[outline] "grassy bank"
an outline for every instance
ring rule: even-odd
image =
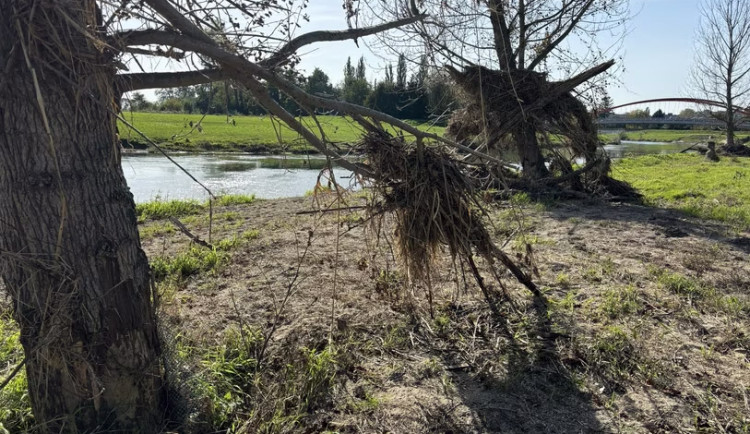
[[[614,176],[631,184],[643,194],[646,203],[658,207],[673,208],[701,218],[713,219],[727,223],[740,230],[750,229],[750,158],[723,158],[717,163],[709,162],[699,155],[673,154],[671,155],[655,155],[621,160],[614,165],[613,172]]]
[[[179,114],[140,112],[125,112],[122,117],[156,142],[170,149],[192,151],[234,151],[278,153],[283,152],[305,152],[315,150],[295,132],[285,125],[266,116],[240,116],[208,115],[204,118],[199,114]],[[362,137],[362,130],[348,118],[337,116],[317,116],[328,140],[340,143],[354,143]],[[121,138],[140,143],[144,140],[120,122],[119,129]],[[320,136],[319,129],[312,119],[304,116],[300,121],[308,126]],[[442,135],[443,127],[431,127],[431,131]],[[200,129],[195,127],[200,120]],[[430,128],[426,125],[420,128]]]
[[[710,138],[718,143],[725,141],[725,135],[721,131],[709,130],[673,130],[651,129],[643,130],[625,130],[619,133],[600,134],[600,140],[606,143],[614,143],[623,140],[659,142],[673,142],[698,143],[708,141]],[[741,139],[750,136],[749,132],[741,132],[736,136]]]

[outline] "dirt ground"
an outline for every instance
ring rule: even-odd
[[[533,256],[534,279],[545,295],[536,300],[507,273],[501,274],[511,300],[500,303],[501,318],[493,317],[478,289],[459,262],[446,255],[433,266],[431,308],[426,285],[408,284],[391,246],[393,230],[386,221],[379,231],[365,221],[362,210],[298,214],[324,207],[332,198],[320,196],[259,202],[217,210],[212,227],[213,241],[257,230],[257,236],[230,249],[230,259],[217,271],[192,277],[162,301],[162,315],[167,328],[201,346],[220,342],[228,328],[246,325],[273,332],[269,352],[280,355],[292,348],[322,348],[335,344],[342,359],[333,398],[314,415],[315,422],[300,431],[397,433],[446,432],[460,433],[743,432],[750,431],[750,237],[718,224],[695,220],[675,212],[628,204],[585,202],[491,206],[490,218],[497,243],[521,262]],[[156,233],[143,239],[149,257],[168,256],[188,248],[189,239],[179,232]],[[188,228],[201,238],[208,239],[208,216],[184,219]],[[147,222],[143,229],[164,222]],[[354,197],[348,206],[362,202]]]

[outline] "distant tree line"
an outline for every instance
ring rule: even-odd
[[[344,67],[344,80],[337,85],[332,84],[328,75],[316,67],[309,76],[304,76],[294,71],[287,71],[286,78],[312,94],[338,99],[375,109],[400,119],[446,121],[456,102],[454,94],[446,76],[428,65],[427,58],[423,56],[410,74],[405,55],[400,55],[395,68],[390,64],[384,69],[383,76],[371,82],[367,80],[365,58],[360,58],[355,67],[349,57]],[[123,101],[123,107],[137,111],[157,111],[238,115],[261,115],[267,113],[248,91],[230,81],[209,84],[157,90],[157,102],[148,101],[142,93],[135,92]],[[268,90],[274,99],[288,111],[295,114],[306,114],[295,102],[271,86]]]

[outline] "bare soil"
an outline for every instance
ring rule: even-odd
[[[696,220],[673,211],[626,204],[587,202],[490,206],[490,221],[498,244],[521,261],[533,253],[534,280],[546,296],[536,300],[506,273],[502,274],[511,300],[500,303],[501,318],[493,317],[478,289],[459,264],[446,255],[433,266],[432,308],[425,285],[409,284],[391,247],[393,229],[386,220],[379,231],[364,220],[364,211],[297,214],[331,204],[332,196],[265,201],[220,209],[214,214],[213,241],[257,229],[260,235],[233,248],[230,260],[217,271],[193,277],[162,301],[162,315],[167,328],[199,345],[219,344],[227,329],[242,324],[274,331],[269,351],[279,357],[291,349],[337,347],[341,361],[333,399],[315,414],[315,426],[300,426],[300,431],[420,433],[433,432],[473,433],[746,432],[750,429],[750,237],[718,224]],[[177,231],[143,240],[148,256],[170,255],[188,248],[189,239]],[[185,219],[187,227],[201,238],[208,239],[208,218]],[[360,205],[362,200],[352,196],[349,205]]]

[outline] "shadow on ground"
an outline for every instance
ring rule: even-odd
[[[526,315],[534,324],[511,324],[503,318],[492,320],[502,337],[494,342],[485,341],[481,344],[494,349],[491,354],[485,354],[470,368],[466,365],[452,371],[452,381],[463,404],[470,409],[471,414],[463,425],[455,420],[443,422],[439,432],[520,433],[593,433],[610,432],[603,422],[608,418],[601,406],[594,402],[594,395],[582,390],[582,381],[577,381],[574,372],[561,361],[556,342],[569,337],[552,332],[545,298],[536,298],[529,306],[531,311]],[[443,354],[446,367],[456,363],[456,352],[448,352]],[[526,330],[519,334],[520,327]]]
[[[581,201],[577,202],[556,203],[546,209],[546,213],[551,217],[558,220],[564,220],[576,218],[594,221],[626,222],[645,224],[653,227],[656,233],[667,238],[680,238],[690,236],[724,244],[750,254],[750,238],[747,233],[739,235],[730,233],[726,224],[699,219],[678,210],[651,207],[632,203],[614,203]],[[575,225],[567,234],[574,235]]]

